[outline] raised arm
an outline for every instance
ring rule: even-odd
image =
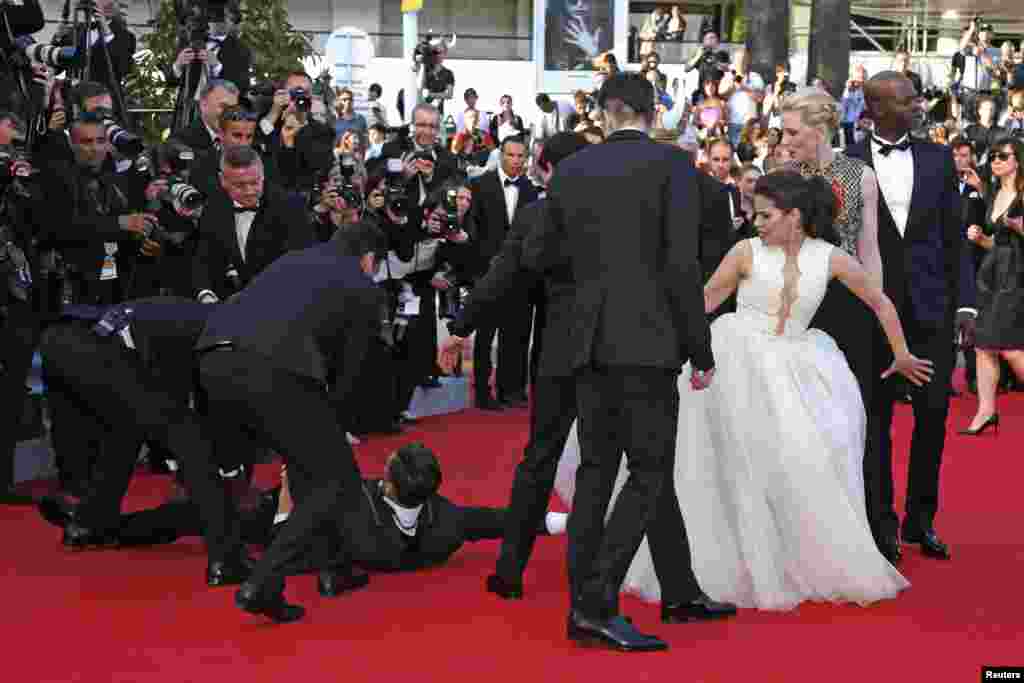
[[[915,385],[920,386],[930,381],[933,370],[931,361],[919,359],[910,353],[901,323],[896,308],[880,287],[876,285],[866,271],[857,261],[840,249],[832,249],[830,260],[830,274],[841,281],[852,292],[869,306],[881,323],[895,358],[894,363],[881,375],[884,379],[897,372],[903,375]]]
[[[709,280],[704,289],[705,313],[710,314],[717,310],[736,290],[740,282],[750,271],[752,260],[752,254],[749,241],[745,240],[733,246]]]
[[[865,167],[861,181],[861,190],[863,199],[862,228],[857,245],[857,252],[864,269],[875,285],[880,289],[884,289],[883,271],[878,236],[879,189],[876,176],[872,169]]]

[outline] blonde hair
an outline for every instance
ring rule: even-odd
[[[840,125],[840,110],[837,102],[832,96],[819,88],[807,87],[783,97],[780,107],[780,113],[793,112],[799,113],[802,121],[806,125],[823,131],[825,141],[831,141]]]

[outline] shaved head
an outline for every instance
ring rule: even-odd
[[[913,85],[904,73],[890,70],[881,72],[871,77],[865,84],[865,96],[868,100],[877,102],[880,98],[884,97],[886,92],[896,83],[903,82],[909,83]]]

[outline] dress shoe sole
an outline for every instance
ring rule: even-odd
[[[674,616],[661,616],[661,622],[667,624],[681,624],[717,620],[730,618],[736,616],[736,611],[731,612],[713,613],[708,613],[700,615]]]
[[[519,586],[514,586],[506,583],[499,586],[493,583],[490,576],[486,583],[486,591],[500,598],[507,600],[522,600],[524,595],[523,587]]]
[[[649,652],[664,651],[668,649],[667,643],[661,642],[643,646],[628,646],[594,633],[580,629],[570,623],[567,632],[567,638],[579,647],[587,649],[602,649],[623,652]]]
[[[281,602],[269,603],[246,599],[236,592],[235,603],[237,607],[247,613],[266,617],[277,623],[288,623],[300,620],[305,616],[305,610],[302,606],[288,604],[283,601],[283,597],[278,597]]]

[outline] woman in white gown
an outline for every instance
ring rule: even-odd
[[[829,185],[819,177],[809,180],[785,171],[760,178],[755,189],[755,224],[760,236],[735,245],[705,287],[706,310],[711,313],[738,288],[738,311],[718,318],[711,327],[716,371],[709,390],[694,391],[683,373],[675,477],[678,497],[687,526],[695,576],[709,596],[745,607],[785,610],[805,600],[868,603],[894,596],[910,584],[877,550],[867,522],[862,469],[866,417],[856,381],[832,338],[807,326],[823,299],[829,280],[836,277],[872,308],[882,324],[896,359],[885,375],[899,372],[918,385],[931,379],[931,363],[910,355],[895,307],[853,258],[820,237],[834,235],[835,200]],[[623,589],[655,601],[661,593],[645,539],[626,577]],[[560,464],[557,486],[564,498],[571,499],[579,446],[573,431]],[[624,462],[617,487],[622,485],[626,472]]]

